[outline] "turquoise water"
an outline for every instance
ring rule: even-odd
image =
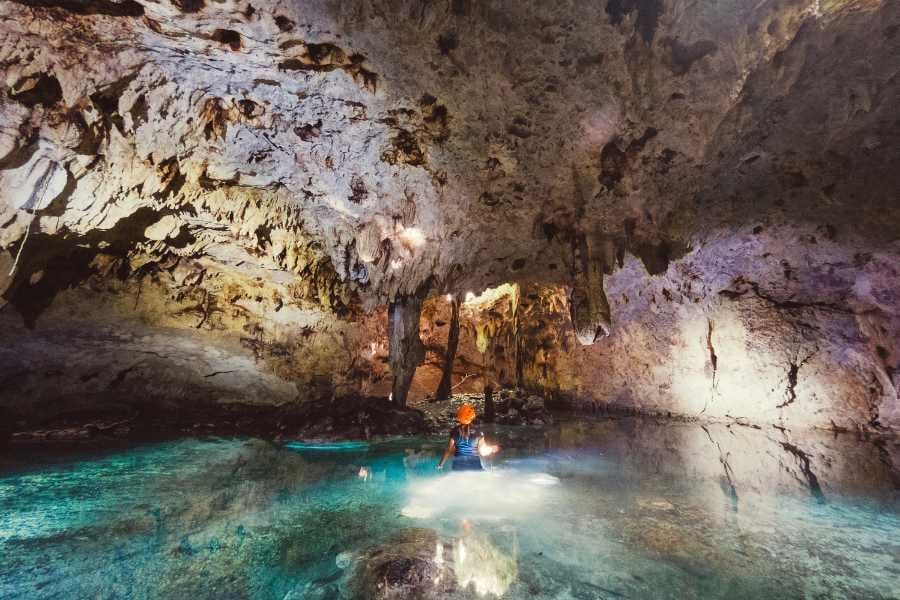
[[[192,439],[78,453],[19,451],[0,459],[0,598],[364,598],[352,582],[366,554],[405,528],[418,527],[437,531],[454,555],[435,558],[455,563],[455,598],[900,598],[900,482],[890,447],[828,436],[788,440],[781,432],[620,419],[594,422],[565,422],[542,429],[497,429],[490,433],[504,448],[485,474],[436,472],[442,439],[403,439],[365,445],[294,447],[252,439]]]

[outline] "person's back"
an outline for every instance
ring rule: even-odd
[[[448,443],[437,469],[441,468],[452,453],[453,457],[453,471],[483,470],[480,456],[493,454],[500,448],[486,443],[482,434],[478,433],[472,425],[475,418],[475,412],[474,407],[468,404],[464,404],[458,409],[457,417],[458,425],[452,429]]]
[[[454,455],[453,470],[482,470],[481,460],[479,455],[478,446],[481,436],[471,425],[465,424],[461,424],[453,428],[451,436],[454,442]]]

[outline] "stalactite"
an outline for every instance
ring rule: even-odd
[[[592,255],[589,242],[584,235],[579,235],[573,243],[573,283],[570,298],[570,314],[577,338],[582,345],[590,345],[609,334],[611,326],[610,309],[603,286],[603,277],[602,262]]]
[[[451,383],[454,362],[459,340],[460,326],[459,317],[460,303],[458,299],[454,297],[451,301],[451,319],[449,329],[447,345],[441,380],[437,389],[435,398],[439,401],[450,399]]]
[[[401,406],[405,406],[409,389],[417,367],[422,363],[425,357],[425,349],[419,336],[419,325],[423,301],[419,294],[400,298],[390,304],[389,311],[389,361],[394,376],[392,395],[393,402]]]

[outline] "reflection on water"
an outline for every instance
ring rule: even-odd
[[[515,543],[511,553],[504,552],[485,534],[481,532],[467,518],[460,521],[461,531],[458,539],[454,542],[453,565],[457,586],[462,589],[473,589],[476,594],[501,596],[505,594],[517,577],[517,548]]]
[[[444,440],[400,440],[367,446],[290,448],[256,440],[186,440],[72,456],[29,453],[3,457],[0,468],[0,597],[197,598],[366,598],[360,575],[375,557],[398,559],[385,567],[389,576],[402,579],[412,564],[427,570],[435,595],[448,597],[565,598],[753,598],[765,597],[900,598],[900,500],[896,441],[862,442],[848,436],[811,435],[792,437],[777,430],[617,419],[566,422],[543,429],[499,429],[491,434],[505,448],[488,473],[438,473],[435,468]]]

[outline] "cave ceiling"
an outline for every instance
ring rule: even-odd
[[[208,258],[227,266],[298,274],[311,262],[325,261],[367,308],[425,288],[435,293],[475,291],[506,281],[535,279],[567,284],[588,258],[609,274],[628,252],[641,258],[651,274],[706,240],[743,227],[805,221],[876,245],[894,242],[900,223],[897,202],[898,94],[898,5],[874,0],[693,2],[650,0],[596,2],[352,1],[261,2],[20,0],[2,2],[2,60],[4,76],[0,141],[5,216],[0,237],[12,248],[31,218],[19,208],[38,215],[35,238],[59,238],[75,245],[111,244],[128,250]],[[15,295],[16,281],[6,281],[7,299]]]

